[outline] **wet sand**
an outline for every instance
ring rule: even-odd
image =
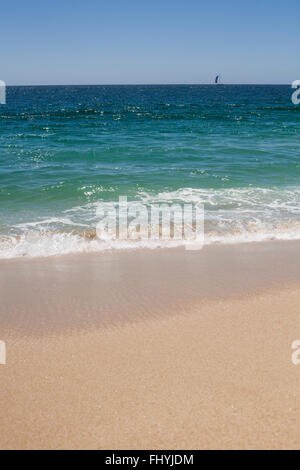
[[[259,448],[276,449],[300,449],[300,416],[299,409],[300,367],[292,364],[292,342],[300,337],[300,243],[272,243],[211,247],[198,252],[186,252],[182,250],[163,250],[110,253],[29,260],[9,260],[0,262],[0,338],[7,343],[7,365],[0,365],[0,422],[0,449],[80,449],[84,448],[109,449],[203,449]]]

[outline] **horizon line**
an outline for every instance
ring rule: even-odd
[[[18,84],[10,85],[6,83],[6,87],[30,87],[34,86],[38,87],[63,86],[211,86],[218,86],[222,85],[229,86],[290,86],[292,83],[220,83],[216,84],[212,82],[208,83],[102,83],[84,83],[80,84],[76,83],[63,84]]]

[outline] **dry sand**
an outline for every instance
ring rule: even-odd
[[[5,340],[7,347],[7,365],[0,365],[0,449],[7,449],[242,449],[300,449],[300,414],[299,410],[300,368],[291,362],[291,343],[300,337],[299,245],[285,243],[214,248],[194,255],[172,250],[100,256],[64,257],[49,260],[14,260],[1,262],[0,290],[1,296],[0,339]]]

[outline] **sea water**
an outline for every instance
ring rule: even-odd
[[[300,239],[300,106],[295,106],[291,100],[292,90],[290,86],[234,85],[161,85],[141,86],[69,86],[7,87],[6,105],[0,105],[0,258],[24,256],[45,256],[76,252],[143,247],[170,246],[167,240],[157,244],[150,240],[143,240],[133,243],[108,237],[100,241],[95,235],[98,210],[118,202],[120,196],[126,196],[129,204],[143,203],[148,207],[162,203],[203,203],[205,212],[205,243],[235,243],[277,239]]]

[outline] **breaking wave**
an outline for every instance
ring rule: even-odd
[[[167,191],[156,194],[150,192],[140,191],[134,201],[128,201],[128,206],[132,212],[141,203],[150,208],[159,204],[177,204],[202,203],[205,209],[204,244],[257,242],[271,240],[295,240],[300,239],[300,191],[299,187],[279,188],[267,188],[250,187],[246,188],[217,189],[205,189],[183,188],[173,191]],[[0,258],[31,257],[41,257],[65,254],[125,249],[175,247],[185,245],[187,241],[178,239],[156,240],[140,235],[136,240],[128,239],[116,239],[115,234],[107,231],[99,238],[96,233],[97,215],[99,209],[108,209],[116,205],[117,201],[101,201],[71,208],[54,217],[47,217],[20,223],[10,227],[9,234],[3,233],[0,237]],[[147,234],[147,227],[142,227],[141,233]],[[173,231],[177,230],[176,223]]]

